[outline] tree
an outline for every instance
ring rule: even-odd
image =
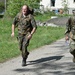
[[[5,8],[4,3],[2,2],[0,2],[0,12],[3,12]]]
[[[7,11],[10,16],[13,17],[18,13],[23,5],[26,4],[30,7],[35,9],[38,8],[39,8],[40,0],[8,0],[8,2]]]

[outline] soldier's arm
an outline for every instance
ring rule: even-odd
[[[69,34],[71,30],[71,19],[70,17],[68,21],[67,21],[65,34],[65,40],[69,40]]]
[[[28,37],[30,40],[32,37],[32,36],[35,32],[36,31],[36,27],[33,27],[33,28],[29,36]]]
[[[32,35],[35,33],[36,29],[35,27],[34,27],[31,32],[31,36]]]
[[[37,28],[35,20],[33,16],[31,14],[31,24],[33,28],[30,35],[28,37],[30,40],[32,36],[35,32]]]
[[[17,14],[17,15],[14,19],[12,25],[12,33],[11,35],[13,38],[15,29],[16,28],[19,16],[19,14]]]
[[[31,32],[31,34],[32,36],[35,32],[37,28],[36,22],[33,16],[31,16],[31,24],[33,28]]]
[[[13,37],[14,35],[15,27],[13,23],[12,26],[12,32],[11,36]]]
[[[66,29],[65,34],[69,34],[71,30],[71,19],[70,17],[66,24]]]

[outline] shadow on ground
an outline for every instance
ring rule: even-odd
[[[65,57],[64,54],[68,52],[69,47],[64,45],[65,44],[61,45],[59,44],[63,43],[61,40],[61,43],[56,43],[56,46],[51,46],[51,49],[53,47],[54,48],[58,48],[59,50],[59,52],[56,52],[55,50],[55,54],[52,54],[55,56],[51,56],[43,58],[42,58],[35,60],[31,61],[27,61],[28,63],[26,67],[18,68],[17,68],[12,71],[15,71],[19,73],[25,73],[26,74],[27,72],[27,75],[29,74],[30,75],[75,75],[75,63],[74,63],[70,61],[66,61],[71,59],[69,58],[71,57]]]

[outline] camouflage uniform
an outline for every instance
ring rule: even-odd
[[[22,57],[26,59],[27,59],[27,57],[29,53],[27,50],[27,48],[29,44],[29,41],[31,41],[27,38],[28,36],[31,32],[33,28],[33,27],[37,28],[36,23],[33,17],[33,15],[29,14],[27,16],[23,16],[23,14],[19,13],[18,13],[16,17],[14,18],[13,25],[14,23],[15,27],[18,27],[18,37],[20,50],[22,51]]]
[[[75,61],[75,16],[71,16],[73,17],[70,17],[67,23],[66,28],[66,33],[65,33],[69,38],[70,42],[69,47],[70,45],[70,53],[74,56],[73,61],[74,63]]]

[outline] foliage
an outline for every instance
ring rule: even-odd
[[[40,0],[9,0],[8,3],[7,11],[10,16],[13,17],[18,13],[23,5],[26,4],[30,7],[35,9],[39,7],[39,4]]]
[[[37,14],[35,17],[35,19],[37,19],[39,21],[46,21],[50,19],[52,15],[53,16],[56,14],[52,11],[46,11],[42,14],[38,13]]]
[[[4,3],[2,2],[0,2],[0,12],[3,12],[5,8]]]

